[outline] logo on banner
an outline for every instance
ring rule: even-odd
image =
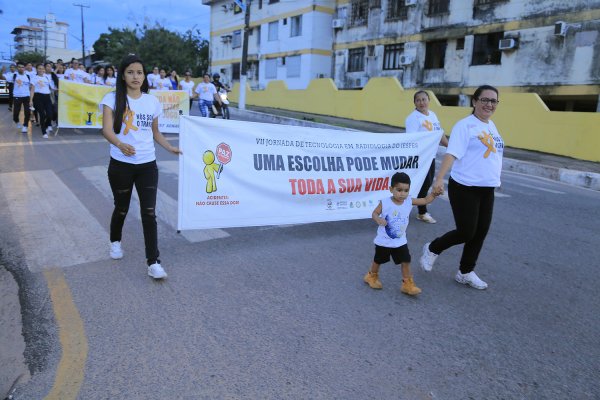
[[[91,112],[87,112],[88,120],[87,118],[86,125],[92,125],[92,120],[91,122],[92,115],[95,113]]]
[[[230,146],[225,143],[220,143],[216,149],[216,158],[214,153],[210,150],[205,151],[203,155],[203,162],[205,163],[204,172],[204,176],[207,181],[206,188],[206,193],[213,193],[217,191],[216,179],[219,179],[224,167],[224,165],[230,162],[232,157],[232,152]],[[221,164],[215,163],[217,159]]]

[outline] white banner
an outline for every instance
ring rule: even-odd
[[[429,133],[405,133],[383,134],[312,128],[182,116],[180,120],[180,144],[183,154],[179,159],[179,177],[178,230],[269,225],[343,220],[369,218],[380,199],[389,195],[390,178],[397,171],[406,172],[412,179],[410,194],[416,196],[435,156],[441,135]]]

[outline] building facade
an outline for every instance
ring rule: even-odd
[[[18,58],[18,54],[22,52],[38,52],[46,55],[47,59],[55,61],[57,59],[69,60],[73,57],[80,57],[82,53],[68,49],[68,32],[69,24],[65,22],[57,21],[55,14],[49,13],[43,19],[30,17],[27,20],[28,25],[23,25],[15,27],[11,32],[14,36],[15,47],[16,53],[15,57]]]
[[[264,88],[271,80],[285,80],[290,89],[304,89],[312,79],[327,77],[331,77],[331,64],[333,44],[333,38],[331,26],[332,16],[335,10],[335,1],[316,1],[306,0],[290,1],[268,0],[253,0],[250,6],[250,17],[248,43],[248,82],[252,88]],[[244,11],[231,0],[203,0],[203,4],[211,6],[211,26],[210,57],[211,73],[218,72],[228,81],[239,80],[244,26]]]
[[[252,0],[251,23],[254,39],[251,35],[249,57],[254,66],[253,86],[262,88],[272,79],[285,80],[289,88],[304,89],[309,81],[318,77],[331,77],[339,89],[361,89],[371,77],[395,76],[405,88],[425,88],[433,91],[445,105],[465,105],[474,88],[482,84],[492,84],[507,91],[538,93],[551,109],[570,111],[598,111],[600,88],[600,0],[571,0],[567,2],[556,0],[376,0],[292,1]],[[211,6],[211,65],[213,69],[224,70],[241,58],[241,46],[230,45],[243,27],[243,12],[235,13],[233,0],[203,1]],[[301,14],[302,35],[294,38],[291,18]]]

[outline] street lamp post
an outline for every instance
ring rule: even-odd
[[[85,48],[84,27],[83,8],[90,8],[90,6],[81,4],[72,4],[75,6],[80,7],[81,15],[82,40],[81,38],[82,45],[82,62],[84,66],[86,66],[85,59]]]

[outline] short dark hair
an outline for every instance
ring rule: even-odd
[[[392,177],[390,186],[393,187],[398,184],[400,183],[407,184],[410,186],[411,182],[409,175],[403,172],[396,172]]]

